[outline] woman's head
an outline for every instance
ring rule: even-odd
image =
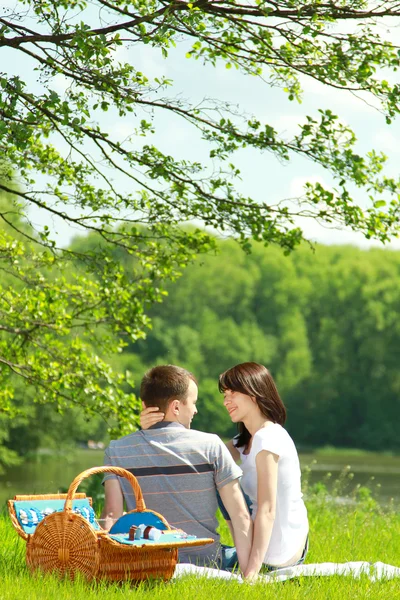
[[[248,397],[257,406],[259,411],[270,421],[283,425],[286,419],[286,409],[280,397],[274,381],[270,373],[266,367],[260,364],[252,362],[237,365],[221,374],[219,378],[219,389],[222,393],[231,392],[235,392]],[[240,434],[239,441],[246,443],[251,438],[243,424],[239,425]],[[236,421],[234,409],[231,414],[232,421]],[[244,400],[241,396],[241,407],[245,406]],[[242,433],[247,433],[242,439]],[[238,417],[241,411],[237,411]]]

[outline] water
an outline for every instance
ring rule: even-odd
[[[18,494],[36,494],[65,492],[75,477],[87,468],[103,465],[104,450],[78,450],[74,451],[66,451],[64,455],[57,455],[40,454],[35,460],[29,460],[18,466],[8,470],[5,474],[0,476],[0,508],[9,499]]]
[[[351,494],[357,485],[365,486],[371,489],[374,497],[383,505],[388,504],[393,499],[396,505],[400,505],[400,456],[387,456],[380,454],[370,454],[360,455],[331,453],[331,455],[325,453],[320,455],[316,454],[300,454],[300,462],[304,473],[307,467],[311,469],[309,480],[310,485],[320,481],[324,482],[329,490],[335,485],[335,481],[350,467],[348,471],[352,476],[345,476],[342,488],[344,495]]]
[[[330,490],[334,482],[349,464],[355,477],[347,483],[344,492],[349,494],[357,484],[369,487],[373,490],[374,495],[382,504],[386,504],[392,498],[400,505],[400,456],[393,457],[380,454],[368,454],[360,456],[349,454],[325,454],[321,455],[301,454],[300,459],[303,471],[308,465],[311,469],[309,481],[311,485],[316,482],[323,481]],[[103,451],[97,450],[78,450],[57,456],[41,455],[35,460],[27,461],[21,465],[8,470],[4,475],[0,476],[0,506],[16,494],[55,493],[66,490],[74,478],[81,472],[89,467],[101,465],[103,460]]]

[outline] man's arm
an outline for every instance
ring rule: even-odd
[[[245,572],[248,564],[252,543],[252,522],[238,479],[237,479],[225,485],[218,490],[224,505],[231,519],[234,542],[237,552],[240,567],[243,573]]]
[[[104,482],[105,492],[105,501],[104,508],[101,515],[101,519],[110,519],[109,524],[112,525],[114,520],[115,520],[122,516],[123,512],[123,494],[118,479],[109,479]],[[105,529],[109,528],[106,521]]]

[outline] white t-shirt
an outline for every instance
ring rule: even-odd
[[[279,424],[271,423],[255,433],[249,455],[243,454],[244,447],[237,448],[241,455],[243,476],[241,480],[242,488],[252,501],[252,519],[255,519],[257,512],[257,482],[256,455],[263,450],[267,450],[279,456],[276,507],[276,515],[269,546],[264,559],[264,564],[279,565],[285,563],[293,557],[304,543],[308,532],[308,526],[307,511],[302,498],[301,487],[301,473],[298,455],[293,441],[287,431]]]

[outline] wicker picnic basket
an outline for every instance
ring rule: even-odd
[[[136,499],[136,509],[127,514],[140,513],[140,517],[145,523],[146,515],[155,516],[164,524],[166,532],[174,533],[167,521],[159,514],[146,508],[141,489],[137,480],[129,471],[121,468],[107,466],[88,469],[77,476],[71,484],[66,494],[35,496],[17,496],[9,502],[10,515],[14,526],[19,534],[27,543],[27,564],[31,571],[37,570],[58,572],[62,576],[66,574],[73,579],[78,571],[88,579],[105,579],[111,581],[121,581],[125,580],[140,581],[151,578],[170,579],[174,572],[178,557],[178,547],[199,546],[212,543],[212,539],[181,540],[176,542],[156,542],[150,545],[125,545],[112,538],[107,531],[94,528],[83,516],[72,511],[73,500],[86,498],[85,494],[75,494],[80,483],[86,478],[95,474],[109,472],[127,479],[131,485]],[[65,500],[63,511],[50,514],[37,524],[33,534],[27,534],[18,520],[14,504],[19,500]]]

